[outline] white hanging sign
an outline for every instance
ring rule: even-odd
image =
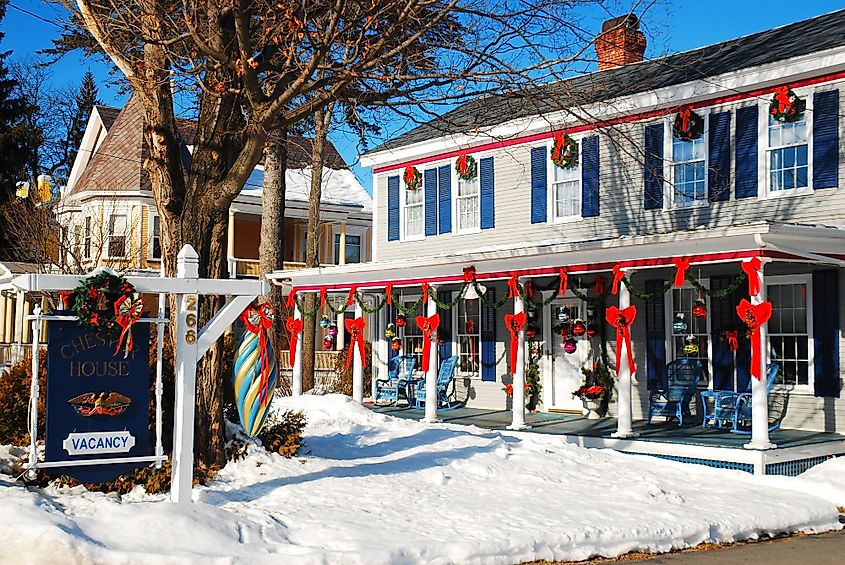
[[[63,448],[71,455],[123,453],[128,452],[135,444],[135,437],[128,431],[122,431],[95,432],[83,433],[72,433],[63,441]]]

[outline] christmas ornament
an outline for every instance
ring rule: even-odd
[[[133,308],[138,297],[133,286],[122,277],[103,270],[96,275],[85,279],[74,289],[72,299],[72,308],[76,315],[79,325],[98,331],[107,331],[116,329],[119,325],[117,319],[121,314],[120,309],[126,303],[124,310]],[[118,302],[122,297],[121,306],[116,307]],[[136,312],[140,316],[140,306]],[[129,316],[129,311],[123,313]]]
[[[684,340],[683,348],[682,349],[684,354],[688,356],[693,356],[698,355],[699,351],[699,345],[696,339],[693,335],[688,335]]]
[[[637,311],[635,306],[631,305],[626,308],[621,310],[614,306],[610,306],[606,312],[606,321],[613,326],[617,330],[616,351],[616,366],[618,372],[624,345],[627,352],[628,362],[628,367],[632,375],[636,372],[636,368],[632,351],[630,327],[636,316]]]
[[[551,151],[551,159],[556,166],[562,168],[568,168],[577,165],[579,149],[577,142],[568,135],[564,133],[559,133],[554,135],[554,142]]]
[[[684,318],[684,313],[680,312],[676,314],[676,318],[673,324],[673,332],[676,334],[681,334],[687,332],[688,326]]]
[[[577,343],[574,338],[570,337],[563,342],[563,349],[565,353],[569,354],[573,354],[577,349]]]
[[[536,328],[532,326],[529,326],[525,331],[525,338],[530,341],[532,341],[535,339],[537,332]]]
[[[748,333],[751,340],[751,374],[759,380],[761,379],[760,360],[760,337],[759,326],[768,321],[772,313],[772,302],[765,302],[755,305],[750,304],[744,297],[736,309],[739,316],[748,326]]]
[[[405,168],[403,176],[403,179],[406,185],[407,190],[413,191],[419,189],[422,184],[422,175],[419,170],[415,167],[409,167],[411,166]]]
[[[389,340],[394,338],[395,336],[396,338],[396,331],[395,327],[393,323],[389,323],[386,327],[384,333],[385,338]]]
[[[695,302],[692,308],[692,312],[693,316],[700,318],[706,317],[707,311],[705,303],[702,298],[698,298]]]
[[[348,348],[346,368],[348,369],[351,365],[355,350],[357,348],[362,367],[366,368],[366,361],[364,340],[363,335],[363,331],[365,327],[365,319],[362,317],[352,319],[346,319],[344,323],[347,331],[350,336],[349,348]]]
[[[400,339],[396,338],[394,338],[391,343],[391,348],[394,352],[398,352],[402,347],[402,343]]]
[[[686,141],[690,141],[698,139],[704,134],[704,120],[700,115],[689,109],[683,109],[676,115],[673,126],[673,135],[677,138]]]
[[[405,315],[400,313],[397,317],[395,321],[395,325],[399,328],[406,327],[407,322],[406,317]]]
[[[233,372],[233,379],[235,402],[241,424],[249,437],[254,437],[259,433],[268,412],[277,380],[277,360],[266,329],[272,326],[275,313],[268,303],[257,308],[250,307],[240,316],[246,329],[238,346]]]
[[[568,307],[563,307],[565,308],[561,308],[558,312],[558,321],[565,323],[569,321],[570,319],[570,313]]]
[[[330,337],[326,337],[323,342],[323,346],[325,350],[330,350],[334,349],[334,340]]]
[[[798,121],[806,108],[806,101],[800,98],[786,85],[777,89],[774,94],[770,104],[770,113],[775,120],[787,123]]]
[[[580,319],[575,321],[573,325],[572,330],[573,335],[578,336],[583,336],[586,332],[586,324]]]
[[[472,156],[464,154],[457,158],[455,166],[455,170],[459,179],[464,180],[470,180],[476,177],[477,173],[477,165],[475,160]]]
[[[325,329],[329,327],[330,323],[331,323],[329,317],[325,315],[321,316],[320,321],[319,323],[321,328]]]
[[[328,335],[333,338],[337,336],[338,334],[338,328],[336,324],[331,324],[328,329]]]

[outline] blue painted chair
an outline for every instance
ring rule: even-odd
[[[747,387],[743,392],[725,391],[701,391],[702,402],[704,409],[702,428],[712,422],[716,428],[722,428],[723,424],[730,422],[734,431],[738,431],[737,420],[737,410],[740,398],[747,398],[749,405],[747,409],[749,420],[750,418],[750,402],[752,382],[750,378]],[[771,391],[775,382],[779,368],[778,364],[768,364],[767,369],[767,396]],[[708,410],[707,398],[713,398],[713,410]]]
[[[407,390],[409,385],[413,380],[413,373],[416,361],[415,357],[410,355],[397,356],[390,360],[388,364],[388,368],[387,379],[376,379],[376,390],[374,402],[379,403],[385,401],[389,401],[396,404],[400,400],[400,395],[405,397],[410,406],[412,400],[407,397]]]
[[[751,433],[750,425],[752,418],[752,395],[750,391],[742,393],[736,395],[735,402],[735,407],[732,418],[733,427],[731,431],[736,433],[747,434]],[[770,396],[777,378],[779,370],[779,364],[773,363],[767,366],[766,396]],[[780,427],[780,421],[776,421],[768,426],[768,430],[771,431]]]
[[[449,400],[449,388],[452,383],[459,359],[458,356],[452,356],[441,363],[437,378],[437,399],[438,409],[448,410],[462,406],[463,402],[453,402]],[[417,382],[414,396],[416,408],[422,408],[426,401],[425,378]]]
[[[683,417],[691,415],[690,403],[694,396],[703,373],[703,369],[700,361],[696,359],[680,359],[666,364],[664,376],[665,390],[655,390],[650,393],[648,419],[649,425],[653,416],[664,416],[667,420],[677,416],[680,425],[683,425]]]

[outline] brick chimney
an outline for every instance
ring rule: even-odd
[[[646,45],[646,39],[644,35],[639,29],[639,20],[634,14],[609,19],[603,23],[601,34],[597,37],[595,46],[598,58],[598,69],[602,70],[642,61]]]

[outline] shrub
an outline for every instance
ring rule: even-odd
[[[293,457],[299,448],[303,446],[302,434],[306,425],[306,419],[302,412],[287,411],[280,415],[271,414],[267,419],[262,429],[258,436],[267,451],[278,453],[287,458]]]
[[[27,355],[8,370],[0,373],[0,444],[26,445],[30,442],[28,417],[32,374],[31,369],[32,360],[31,355]],[[40,391],[38,403],[38,428],[42,434],[45,427],[46,397],[46,383],[47,365],[46,354],[40,354],[39,359],[39,373],[38,380]]]
[[[347,370],[347,361],[348,349],[343,349],[336,354],[335,361],[335,368],[336,378],[328,392],[352,396],[353,392],[353,364],[349,363],[349,367]],[[372,370],[371,366],[372,354],[372,343],[365,341],[365,353],[366,365],[363,371],[363,389],[366,396],[371,387]],[[357,347],[354,355],[358,355]]]

